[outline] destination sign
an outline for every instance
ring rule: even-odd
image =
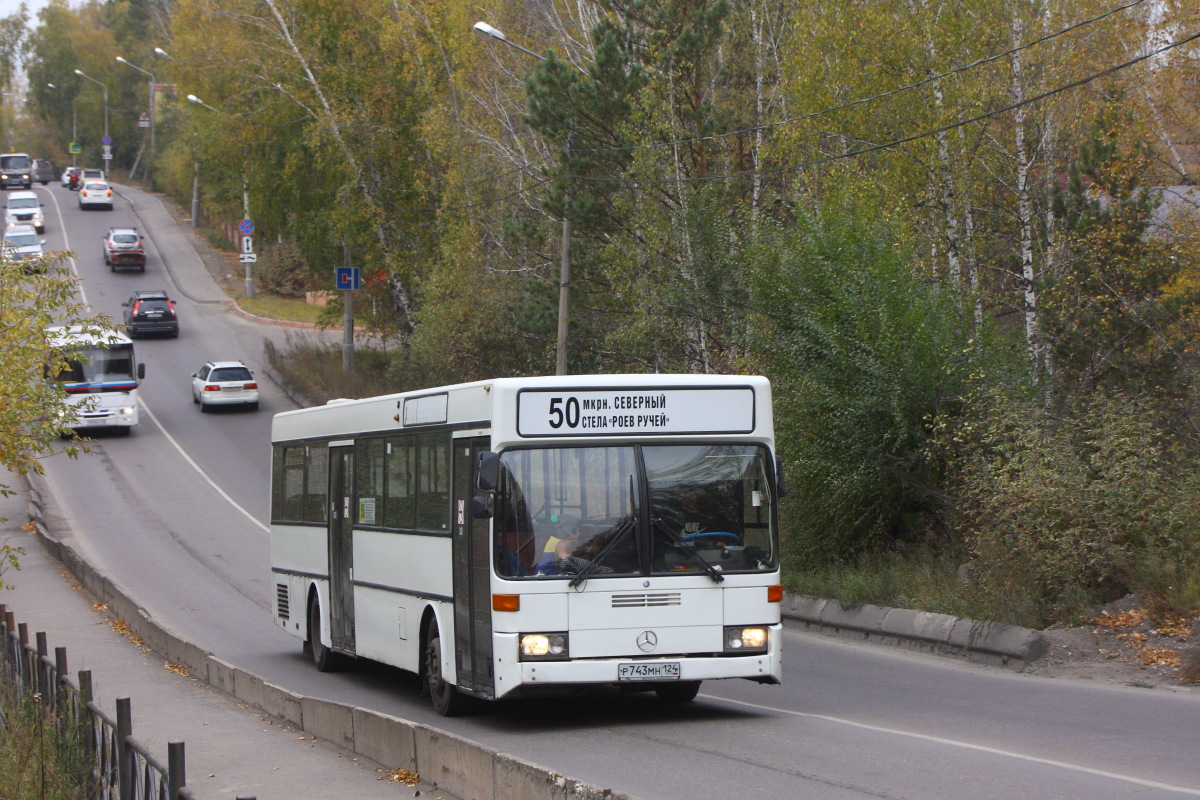
[[[752,433],[755,428],[754,390],[750,387],[720,388],[575,389],[526,389],[518,393],[517,433],[523,437],[621,435],[664,435],[730,433]]]

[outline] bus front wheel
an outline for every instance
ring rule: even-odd
[[[314,597],[309,603],[308,624],[308,635],[305,645],[305,650],[310,653],[319,672],[331,672],[341,668],[341,656],[322,643],[320,635],[321,623],[319,601]]]
[[[676,704],[690,702],[697,696],[702,681],[682,681],[677,683],[663,684],[655,686],[655,691],[659,700],[664,703]]]
[[[457,688],[444,679],[442,671],[442,650],[439,632],[435,624],[429,631],[427,644],[425,650],[425,668],[426,684],[434,709],[439,715],[448,717],[460,715],[465,710],[466,698],[458,692]]]

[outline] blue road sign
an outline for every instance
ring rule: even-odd
[[[359,268],[355,267],[335,267],[336,283],[337,290],[356,290],[360,288],[360,275]]]
[[[102,145],[112,145],[112,140],[111,136],[106,135],[102,137]]]
[[[253,234],[255,230],[255,226],[251,220],[246,218],[240,222],[239,227],[241,234],[248,236]]]

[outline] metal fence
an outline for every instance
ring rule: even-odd
[[[22,698],[38,698],[40,705],[61,736],[81,736],[91,773],[87,800],[201,800],[186,784],[184,742],[175,740],[168,744],[168,758],[166,766],[132,735],[132,716],[130,698],[117,698],[115,721],[93,701],[91,670],[80,671],[76,682],[68,675],[66,647],[56,647],[50,656],[45,632],[37,632],[31,645],[26,623],[15,623],[14,613],[0,603],[0,680],[9,680]],[[239,796],[236,800],[255,800]]]

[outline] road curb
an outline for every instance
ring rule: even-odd
[[[851,635],[863,640],[961,657],[971,661],[1020,670],[1046,653],[1049,644],[1041,632],[1017,626],[971,620],[943,614],[870,605],[846,606],[835,600],[785,594],[781,612],[785,621],[800,629]]]
[[[186,670],[189,675],[315,737],[372,760],[389,769],[401,769],[421,775],[427,782],[456,797],[488,800],[638,800],[634,796],[586,783],[438,728],[406,720],[369,709],[296,694],[194,646],[156,620],[117,583],[91,565],[69,545],[52,537],[44,522],[44,503],[40,489],[27,474],[24,478],[29,498],[28,512],[42,546],[68,569],[91,595],[108,606],[108,613],[124,622],[145,647]]]

